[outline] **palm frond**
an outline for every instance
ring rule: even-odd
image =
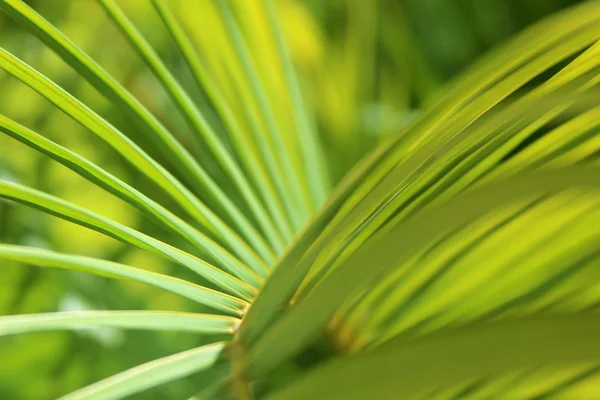
[[[130,280],[154,286],[188,298],[227,313],[241,316],[247,307],[247,303],[237,298],[197,285],[165,275],[146,271],[121,264],[93,258],[66,254],[24,246],[7,245],[3,244],[0,248],[0,259],[32,264],[45,267],[60,268],[91,273],[111,278]]]
[[[63,400],[94,399],[119,399],[166,382],[186,376],[196,372],[210,368],[217,363],[225,344],[221,342],[186,351],[160,359],[138,366],[79,390],[61,398]]]
[[[190,313],[139,311],[74,311],[70,312],[63,312],[0,317],[0,335],[12,335],[33,332],[56,330],[77,329],[96,327],[109,327],[125,329],[140,329],[186,331],[199,333],[230,334],[234,332],[235,326],[240,323],[238,319],[231,317]]]
[[[59,311],[48,305],[34,313],[0,316],[0,335],[11,340],[24,333],[104,328],[193,333],[193,342],[178,343],[167,352],[150,352],[144,340],[142,364],[66,395],[63,399],[121,399],[154,389],[167,399],[198,392],[192,399],[330,399],[401,398],[406,399],[577,398],[576,393],[599,394],[600,272],[600,135],[600,2],[588,1],[553,14],[492,51],[445,87],[434,101],[388,137],[369,138],[359,125],[359,106],[366,107],[368,87],[384,98],[396,89],[382,87],[389,71],[374,62],[379,46],[378,34],[396,30],[377,18],[383,3],[374,2],[347,15],[348,43],[327,48],[352,61],[351,69],[322,86],[324,98],[337,81],[348,85],[322,103],[307,82],[312,73],[297,66],[282,17],[288,11],[303,19],[296,2],[214,0],[192,3],[161,0],[120,3],[115,0],[98,0],[108,27],[116,27],[142,74],[165,91],[154,93],[159,110],[143,102],[130,83],[108,71],[68,35],[66,29],[19,0],[0,0],[0,8],[52,51],[75,72],[72,82],[55,79],[14,50],[0,49],[0,67],[53,105],[27,129],[19,118],[0,115],[0,131],[41,155],[39,180],[1,176],[0,222],[4,223],[4,208],[21,216],[23,205],[42,211],[39,232],[51,215],[120,241],[118,251],[93,257],[53,251],[54,244],[13,236],[0,245],[0,259],[22,271],[21,264],[83,272],[107,278],[142,283],[197,302],[203,312],[153,311],[140,304],[118,311],[129,299],[97,304],[80,311]],[[134,226],[106,216],[108,209],[61,198],[60,180],[45,179],[45,165],[62,165],[83,178],[81,187],[103,189],[146,217]],[[65,139],[65,130],[47,122],[56,110],[96,136],[111,156],[99,161]],[[358,152],[364,157],[335,185],[335,153]],[[99,111],[89,96],[78,95],[74,84],[86,81],[102,96],[113,113]],[[141,18],[155,18],[165,33],[148,32],[134,13],[138,6]],[[337,121],[339,130],[351,127],[343,138],[327,138],[321,131]],[[366,131],[379,134],[390,130],[377,109],[378,122]],[[102,163],[126,160],[123,177]],[[319,110],[317,105],[343,98],[338,110]],[[151,255],[129,266],[123,254]],[[330,78],[338,70],[330,57],[331,69],[313,75]],[[403,105],[425,94],[406,92]],[[315,10],[340,6],[314,2]],[[185,378],[201,371],[206,381]],[[148,260],[170,263],[161,270]],[[201,28],[189,23],[201,13]],[[7,224],[27,224],[27,220],[16,218]],[[404,37],[402,45],[417,51]]]

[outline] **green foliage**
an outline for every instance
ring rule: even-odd
[[[599,398],[600,270],[600,106],[600,2],[544,2],[344,1],[117,0],[36,2],[0,0],[1,67],[0,130],[0,261],[0,397],[14,399],[366,399]]]

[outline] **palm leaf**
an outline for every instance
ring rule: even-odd
[[[109,123],[72,96],[29,66],[1,48],[0,53],[0,67],[13,75],[37,91],[71,117],[107,142],[134,166],[163,189],[187,211],[194,220],[210,232],[219,236],[223,243],[239,254],[246,255],[250,250],[244,241],[210,209],[198,199],[171,174],[145,153],[134,143]],[[271,256],[269,250],[261,246],[263,256],[269,260]],[[249,237],[255,241],[259,236],[254,234]]]
[[[381,398],[396,396],[409,398],[430,387],[432,382],[439,384],[449,384],[466,378],[483,377],[529,366],[557,363],[569,365],[598,359],[599,354],[591,350],[594,346],[600,325],[597,316],[584,314],[564,317],[528,319],[480,326],[472,326],[463,330],[440,332],[425,339],[413,340],[399,340],[350,360],[333,362],[278,393],[266,398],[273,399],[301,399],[323,396],[333,399],[360,399],[370,396]]]
[[[3,116],[0,116],[0,129],[4,132],[27,145],[48,155],[57,161],[88,179],[95,184],[116,195],[143,212],[152,216],[159,222],[175,232],[213,258],[227,270],[243,268],[239,266],[240,262],[228,252],[208,237],[160,205],[137,190],[83,157],[28,129]],[[264,274],[267,268],[255,254],[250,253],[250,258],[246,260],[249,266],[259,274]]]
[[[224,347],[224,343],[217,343],[183,352],[147,363],[123,372],[72,393],[60,399],[66,400],[89,399],[119,399],[166,382],[212,367],[217,361]]]
[[[187,253],[166,244],[135,230],[82,208],[39,191],[16,184],[0,180],[0,196],[24,204],[40,209],[48,213],[82,225],[111,236],[145,250],[158,253],[192,270],[210,281],[235,295],[242,297],[246,300],[250,300],[254,292],[252,288],[243,282],[219,270],[213,266]],[[244,275],[239,277],[244,280],[255,285],[260,285],[260,280],[247,269]]]
[[[142,311],[75,311],[71,312],[65,312],[9,316],[0,317],[0,335],[12,335],[30,332],[86,328],[93,327],[110,327],[124,329],[141,329],[186,331],[200,333],[233,333],[235,327],[240,321],[231,317],[185,313]]]
[[[193,399],[413,398],[575,398],[583,392],[597,397],[600,378],[598,340],[600,197],[598,84],[600,80],[600,2],[588,1],[550,16],[488,54],[448,85],[414,120],[384,139],[367,138],[355,125],[341,138],[332,138],[321,116],[336,110],[319,110],[305,77],[329,75],[298,66],[285,38],[288,29],[281,16],[301,3],[270,1],[239,3],[226,0],[192,3],[153,0],[120,7],[115,0],[97,1],[141,60],[140,71],[149,71],[166,92],[164,111],[145,106],[128,86],[111,75],[59,28],[20,0],[2,0],[0,7],[54,52],[93,87],[151,143],[142,150],[127,126],[120,129],[58,83],[8,51],[0,49],[0,67],[49,101],[57,109],[100,138],[145,179],[124,181],[83,155],[15,122],[19,119],[0,116],[0,131],[73,171],[142,212],[155,226],[132,227],[54,195],[45,178],[15,182],[0,180],[1,205],[12,213],[15,201],[122,241],[124,254],[154,254],[191,270],[217,289],[117,262],[123,254],[105,255],[107,260],[25,246],[21,236],[0,244],[0,260],[82,272],[154,286],[211,308],[208,314],[162,311],[93,311],[40,313],[0,316],[0,336],[99,327],[154,331],[164,330],[223,335],[225,342],[210,344],[143,364],[66,395],[64,399],[120,399],[153,389],[168,398],[199,392]],[[371,85],[381,87],[388,71],[374,62],[378,47],[376,14],[386,6],[374,3],[357,15],[353,8],[346,25],[350,41],[327,48],[352,61],[339,109],[352,121],[358,122]],[[379,142],[332,190],[333,155]],[[131,10],[147,6],[163,24],[167,36],[145,30]],[[176,114],[182,117],[192,135],[181,140]],[[180,65],[167,60],[172,46],[181,52]],[[184,379],[202,370],[200,382]],[[314,8],[337,7],[316,2]],[[381,124],[369,130],[389,131]]]
[[[196,132],[203,137],[218,163],[231,177],[249,203],[257,219],[262,226],[272,244],[280,252],[283,245],[277,233],[265,211],[256,197],[238,166],[203,116],[195,106],[192,100],[183,88],[167,69],[158,56],[120,9],[112,0],[99,0],[111,18],[119,27],[149,67],[165,87],[171,98]],[[260,236],[242,214],[238,212],[234,215],[247,240],[263,254],[268,254],[269,250],[266,244],[259,240]],[[227,204],[229,203],[225,195],[221,193],[218,200]]]
[[[161,0],[155,0],[153,4],[181,50],[195,78],[198,85],[208,91],[213,102],[220,111],[220,115],[227,123],[229,136],[235,144],[238,156],[253,175],[255,180],[260,183],[258,189],[263,188],[262,192],[265,200],[268,204],[275,222],[280,232],[288,241],[291,234],[289,226],[280,204],[276,199],[264,171],[259,168],[260,163],[256,154],[252,151],[253,145],[247,136],[241,134],[239,125],[234,119],[224,97],[220,96],[206,72],[192,42],[185,33],[167,4]],[[272,244],[276,246],[278,252],[282,250],[284,243],[269,223],[270,218],[251,188],[239,166],[214,137],[214,133],[209,129],[204,128],[211,142],[215,143],[215,154],[219,156],[222,163],[236,182],[240,190],[246,197],[254,215],[270,238]]]
[[[277,160],[272,160],[272,155],[265,154],[263,149],[263,156],[269,161],[268,165],[274,180],[277,185],[292,221],[298,230],[308,215],[306,183],[301,180],[301,174],[291,161],[292,153],[289,145],[284,142],[285,136],[280,131],[267,96],[264,90],[249,51],[227,0],[218,0],[217,4],[221,13],[225,27],[245,76],[261,112],[266,125],[273,151],[277,156]],[[264,144],[262,149],[268,148]],[[283,167],[282,171],[278,166]]]
[[[526,175],[500,181],[454,198],[438,208],[425,212],[403,224],[399,224],[384,235],[375,236],[329,276],[312,292],[292,307],[288,313],[270,327],[250,349],[247,373],[259,376],[302,349],[324,326],[335,311],[347,299],[348,293],[356,293],[412,256],[426,243],[430,242],[445,231],[455,228],[484,214],[489,210],[524,197],[577,188],[597,188],[600,176],[597,169],[593,167],[579,169],[572,167],[550,172]],[[293,343],[287,334],[291,328],[294,332]],[[275,351],[264,351],[268,348]]]
[[[246,307],[248,303],[234,297],[181,280],[160,274],[146,271],[116,263],[87,257],[58,253],[51,251],[22,246],[8,245],[2,244],[0,248],[0,259],[15,261],[48,267],[69,269],[96,274],[107,277],[130,280],[151,285],[185,297],[225,312],[240,316]]]

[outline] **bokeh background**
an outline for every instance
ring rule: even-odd
[[[372,147],[404,126],[444,89],[444,85],[490,48],[544,16],[578,1],[564,0],[278,0],[278,10],[291,55],[303,79],[304,90],[330,160],[331,181],[335,183]],[[89,331],[30,334],[0,338],[0,399],[20,400],[50,399],[140,363],[202,344],[203,338],[192,334],[93,330]],[[198,305],[149,287],[76,273],[5,263],[0,266],[0,315],[84,309],[160,309],[203,311]],[[200,156],[203,149],[192,147],[186,126],[158,83],[93,0],[40,0],[26,2],[60,29],[122,83]],[[124,246],[120,242],[34,210],[0,200],[0,241],[46,248],[107,259],[183,277],[186,272],[155,256]],[[0,113],[41,133],[89,159],[167,205],[169,201],[102,142],[23,84],[0,70]],[[45,191],[168,241],[172,240],[133,209],[62,166],[6,136],[0,134],[0,176]],[[142,145],[159,161],[162,157],[146,145],[146,141],[105,99],[37,39],[0,12],[0,45],[44,73]],[[173,0],[173,5],[226,94],[240,103],[244,93],[235,93],[235,78],[219,66],[227,60],[227,46],[210,0]],[[207,114],[214,115],[205,93],[197,89],[189,71],[148,0],[123,0],[119,2]],[[273,44],[264,27],[259,1],[243,0],[232,2],[269,90],[275,97],[282,86],[273,65]],[[140,399],[180,399],[190,397],[207,377],[193,376],[141,395]],[[285,102],[277,113],[286,119]]]

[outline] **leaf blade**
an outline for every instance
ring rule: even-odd
[[[291,356],[305,346],[324,325],[346,298],[348,293],[355,293],[381,276],[412,256],[423,245],[432,241],[443,232],[460,225],[510,201],[529,196],[565,190],[572,188],[598,188],[600,184],[600,170],[596,167],[568,167],[560,170],[527,174],[496,182],[460,195],[437,207],[392,228],[387,234],[374,236],[309,294],[291,307],[288,312],[266,332],[249,348],[246,371],[257,376],[264,374],[280,362]],[[294,330],[293,342],[286,333],[291,329]],[[264,352],[267,347],[273,351]],[[371,265],[368,269],[363,265]]]
[[[315,393],[333,399],[361,399],[373,395],[378,398],[393,396],[407,398],[431,387],[431,383],[448,384],[466,379],[507,372],[524,367],[558,363],[569,364],[600,359],[600,349],[597,345],[597,338],[600,333],[600,321],[595,314],[582,314],[569,316],[542,317],[491,324],[475,325],[467,328],[431,335],[418,340],[399,340],[375,351],[351,358],[331,363],[315,371],[308,377],[293,384],[268,398],[270,400],[287,400],[311,398]]]
[[[187,376],[195,372],[201,371],[216,365],[220,355],[225,347],[225,343],[220,342],[190,350],[146,363],[115,375],[60,398],[62,400],[113,400],[120,399],[167,382]]]
[[[265,203],[285,241],[289,241],[292,235],[291,227],[284,210],[264,167],[263,161],[257,154],[254,143],[249,135],[244,134],[238,117],[225,97],[220,93],[221,89],[210,76],[199,57],[190,38],[186,34],[167,2],[163,0],[153,0],[154,6],[178,45],[187,63],[193,74],[198,86],[204,89],[224,123],[225,126],[245,170],[254,181],[256,190],[261,194]]]
[[[229,175],[232,179],[233,183],[243,190],[243,194],[254,200],[249,204],[253,207],[260,205],[241,170],[229,152],[225,147],[212,128],[185,90],[167,68],[142,35],[124,13],[113,0],[98,0],[110,17],[140,55],[165,88],[170,97],[180,110],[183,115],[196,133],[200,134],[211,150],[214,157],[219,164]],[[262,236],[238,209],[232,204],[231,211],[239,227],[241,234],[268,263],[272,263],[274,258],[273,252]],[[278,251],[282,249],[283,243],[271,224],[269,218],[261,215],[261,221],[267,224],[266,231]],[[229,199],[222,193],[220,200],[230,205]]]
[[[243,274],[242,270],[248,268],[225,249],[189,224],[156,202],[137,190],[88,160],[29,129],[5,117],[0,114],[0,130],[24,144],[45,154],[88,180],[120,198],[139,210],[153,217],[157,222],[171,230],[213,258],[220,266],[229,271],[238,274]],[[251,258],[247,259],[247,263],[251,266],[254,271],[266,271],[267,267],[254,254],[250,253]]]
[[[179,312],[162,311],[69,311],[65,312],[0,316],[0,336],[20,334],[32,332],[77,329],[93,327],[107,327],[123,329],[135,329],[181,331],[200,333],[223,334],[232,334],[239,323],[238,319],[229,317]]]
[[[107,142],[136,168],[159,186],[184,208],[189,215],[207,230],[219,237],[223,245],[231,248],[234,252],[242,257],[252,258],[253,251],[245,241],[240,237],[209,208],[197,198],[171,174],[117,129],[78,100],[40,73],[5,50],[0,48],[0,67],[35,90],[83,126]]]
[[[136,281],[160,288],[209,306],[221,311],[238,316],[244,313],[247,303],[234,297],[182,280],[117,263],[83,256],[71,255],[30,247],[14,245],[0,244],[0,259],[8,260],[48,267],[67,269],[85,272],[112,278]]]
[[[249,285],[219,270],[213,266],[185,252],[140,232],[56,197],[19,184],[0,180],[0,196],[41,210],[45,212],[78,224],[115,238],[144,250],[159,254],[191,270],[225,290],[247,301],[251,300],[255,292]],[[247,275],[243,277],[250,280],[250,284],[259,285],[260,281],[254,275]]]

